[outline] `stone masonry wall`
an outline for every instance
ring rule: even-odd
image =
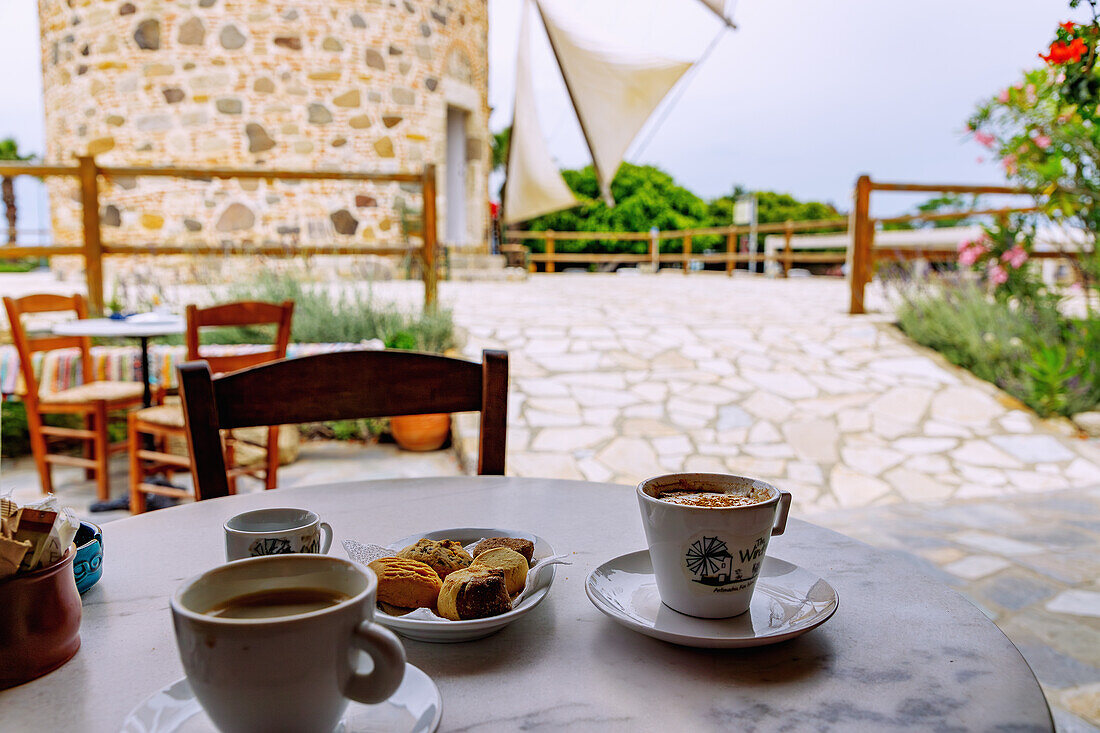
[[[487,0],[40,0],[47,159],[63,163],[80,154],[94,154],[102,165],[267,167],[383,171],[419,171],[429,161],[437,164],[439,233],[446,232],[446,125],[448,105],[467,110],[467,232],[463,245],[486,248],[489,151],[487,80]],[[402,208],[418,213],[421,205],[418,186],[326,182],[204,181],[148,178],[100,180],[103,239],[111,243],[189,242],[241,246],[256,242],[305,243],[391,243],[404,241]],[[53,234],[57,242],[79,242],[81,215],[75,180],[50,180]]]

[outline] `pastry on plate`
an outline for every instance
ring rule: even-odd
[[[427,539],[420,539],[416,543],[405,548],[397,553],[397,557],[421,562],[427,564],[435,570],[441,580],[445,580],[449,573],[468,567],[472,563],[472,558],[459,542],[451,540],[434,541]]]
[[[489,567],[503,569],[506,588],[509,596],[516,596],[524,589],[529,568],[527,560],[518,552],[507,547],[494,547],[476,555],[471,567]]]
[[[438,597],[437,611],[440,616],[453,620],[464,620],[484,618],[501,614],[512,610],[512,604],[508,594],[502,569],[478,566],[451,572],[444,581]]]
[[[526,539],[505,537],[496,537],[481,540],[475,547],[472,554],[475,558],[482,553],[490,549],[498,547],[506,547],[515,551],[523,555],[529,566],[532,562],[534,546],[532,541]]]
[[[422,562],[395,557],[379,558],[368,565],[375,572],[378,578],[377,601],[405,609],[412,609],[424,607],[431,608],[435,607],[442,582],[433,568]]]

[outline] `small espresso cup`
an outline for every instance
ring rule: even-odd
[[[759,480],[725,474],[686,473],[657,476],[641,482],[636,489],[658,591],[663,603],[678,612],[702,618],[725,618],[739,615],[748,610],[770,537],[784,532],[791,501],[791,494]],[[703,506],[671,503],[659,498],[672,490],[757,498],[757,502],[736,506],[704,506],[714,502],[702,501]]]
[[[238,514],[224,523],[227,561],[260,556],[294,553],[315,553],[326,554],[331,546],[333,535],[330,525],[321,521],[317,514],[308,510],[292,508],[268,508]]]
[[[217,728],[225,733],[267,733],[271,731],[331,731],[336,727],[350,699],[370,705],[385,700],[399,688],[405,669],[405,651],[395,635],[372,621],[378,581],[373,572],[342,559],[314,554],[290,554],[248,559],[222,565],[185,582],[172,597],[170,605],[180,657],[193,693]],[[335,593],[333,604],[314,610],[279,607],[281,615],[253,617],[225,617],[211,614],[248,595],[280,593]],[[364,652],[373,659],[373,668],[367,675],[357,672],[358,651]]]

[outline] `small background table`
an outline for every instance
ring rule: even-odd
[[[103,318],[74,320],[56,324],[52,330],[58,335],[113,338],[135,338],[140,340],[144,407],[150,407],[152,403],[148,346],[150,338],[185,333],[185,320],[177,315],[166,314],[159,320],[140,320]]]
[[[167,599],[184,579],[224,562],[223,522],[235,513],[268,506],[300,506],[314,510],[334,527],[333,555],[344,556],[339,540],[388,542],[411,533],[461,526],[490,526],[535,532],[572,557],[574,565],[560,567],[547,599],[531,613],[489,638],[455,645],[404,641],[409,660],[435,679],[443,697],[442,730],[815,730],[972,730],[1051,731],[1053,726],[1045,698],[1024,659],[994,624],[966,600],[903,559],[810,524],[792,519],[785,535],[773,539],[768,553],[812,570],[838,589],[841,607],[827,624],[788,643],[740,651],[682,648],[637,634],[605,618],[587,599],[583,585],[588,572],[610,558],[646,547],[633,487],[589,482],[495,477],[356,482],[231,496],[145,514],[105,525],[104,578],[84,596],[83,646],[74,659],[50,675],[0,694],[1,727],[17,730],[117,730],[128,712],[149,695],[182,676]]]

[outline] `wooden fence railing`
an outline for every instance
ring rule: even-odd
[[[849,313],[864,313],[865,288],[870,282],[877,262],[911,260],[948,261],[957,258],[956,246],[925,246],[907,249],[875,247],[875,230],[881,224],[970,218],[984,216],[1003,218],[1013,213],[1030,213],[1040,210],[1037,206],[1004,207],[874,218],[870,215],[871,193],[877,191],[1022,195],[1034,195],[1033,191],[1018,187],[985,185],[919,184],[874,182],[866,174],[857,180],[853,210],[848,218],[759,224],[754,229],[758,234],[781,233],[786,237],[783,249],[773,253],[737,252],[738,235],[750,233],[748,225],[661,231],[653,235],[647,232],[569,232],[510,230],[505,232],[504,243],[515,246],[529,240],[543,240],[545,253],[527,253],[529,263],[545,263],[546,272],[556,272],[556,263],[602,264],[652,263],[657,268],[663,263],[679,263],[687,275],[692,262],[725,262],[727,274],[733,275],[736,263],[758,261],[778,263],[785,277],[795,261],[802,263],[846,263],[850,292]],[[849,233],[848,244],[844,252],[795,252],[790,244],[794,233],[809,230],[831,230],[835,233]],[[647,253],[563,253],[556,250],[556,242],[578,240],[605,241],[647,241]],[[692,253],[692,238],[707,235],[725,236],[725,251],[709,254]],[[660,241],[682,239],[681,252],[660,252]],[[1075,257],[1074,252],[1033,252],[1031,256],[1037,259]]]
[[[974,194],[1035,195],[1033,191],[1020,187],[985,185],[921,184],[876,182],[866,175],[862,175],[857,180],[851,217],[848,268],[848,278],[850,289],[849,314],[861,314],[865,312],[864,300],[866,287],[872,280],[876,261],[918,259],[933,261],[950,261],[957,257],[956,247],[923,247],[919,249],[893,250],[874,247],[875,232],[878,224],[965,218],[980,216],[992,216],[1002,219],[1012,213],[1026,213],[1038,211],[1036,206],[1011,207],[935,214],[924,213],[876,219],[870,216],[872,192],[893,192],[964,193]],[[1031,256],[1036,259],[1073,257],[1074,253],[1056,252],[1033,252]]]
[[[568,232],[509,230],[505,232],[504,243],[517,244],[530,240],[542,240],[545,244],[545,253],[529,253],[526,258],[532,263],[544,263],[547,273],[556,272],[556,263],[600,264],[652,263],[657,268],[663,263],[679,263],[685,275],[690,272],[692,262],[709,263],[725,263],[727,274],[732,275],[736,263],[765,261],[765,254],[753,252],[739,252],[737,246],[739,235],[754,231],[760,233],[784,233],[788,243],[795,232],[823,229],[845,231],[848,225],[848,219],[827,219],[759,224],[754,229],[747,225],[741,225],[680,230],[661,230],[654,235],[647,232]],[[557,242],[570,240],[617,241],[647,241],[647,253],[581,253],[557,252]],[[725,252],[693,253],[693,237],[716,236],[724,237]],[[845,262],[845,253],[821,253],[797,254],[797,261],[814,262]],[[784,273],[788,272],[795,256],[788,246],[775,258],[784,265]],[[660,242],[666,240],[682,240],[680,252],[660,252]]]
[[[0,163],[0,176],[69,177],[79,181],[82,210],[83,243],[79,245],[25,245],[11,244],[0,246],[0,259],[76,255],[84,257],[89,305],[97,313],[102,313],[104,304],[103,257],[111,255],[264,255],[276,257],[290,257],[310,255],[411,255],[418,259],[425,290],[425,307],[432,307],[436,303],[438,272],[437,204],[436,169],[431,163],[418,173],[403,173],[168,167],[99,166],[93,157],[78,157],[75,165]],[[231,179],[358,181],[420,185],[423,200],[420,245],[389,246],[341,245],[241,244],[228,247],[212,245],[146,244],[136,245],[104,242],[101,230],[99,180],[103,176],[177,178],[194,180]]]

